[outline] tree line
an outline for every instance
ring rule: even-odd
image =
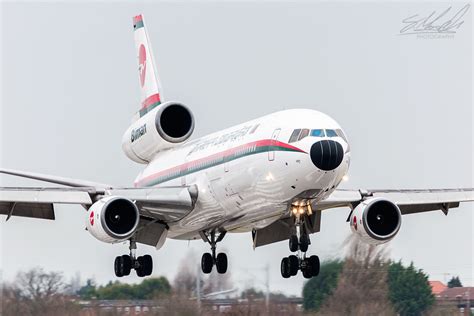
[[[302,293],[305,314],[324,315],[428,315],[445,315],[457,312],[436,305],[426,273],[412,265],[404,266],[401,261],[392,261],[387,259],[386,248],[362,244],[356,237],[348,241],[346,258],[323,262],[319,275],[305,283]],[[228,290],[235,288],[231,273],[223,274],[212,273],[208,276],[202,276],[188,258],[194,254],[188,254],[181,264],[172,283],[165,277],[147,278],[136,284],[129,284],[116,281],[103,285],[97,285],[91,278],[83,285],[79,286],[79,281],[67,283],[62,274],[57,272],[47,272],[40,268],[19,273],[14,281],[8,284],[3,284],[3,294],[0,298],[0,311],[5,315],[76,315],[80,312],[79,300],[161,300],[165,311],[180,311],[184,314],[196,315],[196,290],[198,283],[202,294]],[[261,313],[265,311],[264,301],[265,293],[250,286],[240,293],[240,298],[261,305],[256,309],[249,304],[247,309],[240,312],[252,314],[255,310]],[[459,277],[454,277],[447,283],[448,287],[462,286]],[[270,297],[271,301],[284,298],[284,294],[272,293]],[[281,307],[274,305],[274,312]]]
[[[437,305],[428,280],[428,275],[420,269],[416,268],[412,263],[406,267],[401,261],[393,261],[388,259],[386,248],[362,243],[356,236],[348,240],[348,254],[344,260],[337,259],[322,263],[319,276],[308,281],[303,287],[304,310],[320,315],[394,315],[407,316],[426,315],[449,315],[458,313],[453,307],[439,306]],[[460,286],[461,282],[458,277],[451,280],[449,286]]]

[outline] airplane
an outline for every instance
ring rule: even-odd
[[[403,215],[439,210],[447,215],[449,210],[474,199],[474,189],[388,190],[345,190],[337,188],[348,172],[351,155],[349,141],[341,126],[328,115],[309,109],[291,109],[274,113],[192,140],[195,120],[191,110],[184,104],[163,98],[148,33],[145,27],[143,14],[132,18],[138,63],[138,73],[141,96],[141,106],[122,138],[122,149],[129,159],[145,166],[131,187],[122,187],[89,181],[1,168],[0,173],[43,181],[59,185],[59,187],[12,187],[0,188],[0,214],[6,215],[7,221],[16,216],[55,220],[55,204],[79,204],[86,210],[85,223],[87,231],[100,241],[110,244],[124,242],[129,244],[129,254],[115,257],[114,270],[117,277],[128,276],[133,268],[139,277],[152,275],[153,261],[150,255],[137,256],[137,244],[151,245],[160,250],[167,238],[182,240],[202,240],[210,245],[210,251],[202,254],[201,265],[203,273],[209,274],[215,265],[218,273],[226,273],[228,265],[227,254],[217,252],[217,245],[229,233],[251,232],[253,248],[287,240],[291,254],[281,260],[281,274],[285,279],[296,275],[300,270],[305,278],[318,276],[320,268],[319,256],[307,254],[311,235],[320,231],[322,211],[347,206],[349,213],[347,218],[351,231],[367,243],[381,244],[392,240],[400,230]]]

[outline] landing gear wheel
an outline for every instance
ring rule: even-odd
[[[123,260],[122,256],[119,256],[115,258],[114,265],[114,270],[115,274],[117,277],[121,277],[124,276],[123,271],[124,273],[123,264]]]
[[[211,248],[211,253],[204,253],[201,260],[201,264],[202,272],[206,274],[211,273],[213,265],[216,265],[217,272],[220,274],[226,273],[228,265],[227,255],[224,253],[220,253],[216,255],[216,244],[222,240],[226,234],[226,230],[221,230],[217,231],[213,230],[208,232],[204,231],[200,232],[200,237],[206,242],[210,244]]]
[[[138,267],[135,268],[137,276],[139,277],[143,277],[146,276],[144,266],[144,261],[142,255],[135,260],[138,262]]]
[[[301,252],[305,252],[309,249],[308,248],[310,241],[309,236],[306,234],[302,234],[300,237],[300,244],[299,244]]]
[[[313,278],[312,277],[311,271],[307,268],[303,268],[305,269],[302,269],[303,276],[307,279]]]
[[[205,253],[202,255],[201,264],[202,272],[206,274],[208,274],[212,271],[213,263],[213,259],[211,254],[209,253]]]
[[[151,256],[149,255],[144,255],[142,258],[143,271],[146,277],[152,274],[153,266],[153,261]]]
[[[307,265],[307,269],[311,274],[314,277],[318,275],[319,275],[320,269],[320,261],[318,256],[314,255],[308,258]]]
[[[221,274],[222,274],[226,273],[228,264],[227,255],[224,253],[219,253],[216,258],[216,264],[217,272]]]
[[[290,255],[288,258],[289,264],[289,272],[291,276],[296,276],[299,269],[299,262],[298,258],[294,255]]]
[[[289,239],[289,248],[291,252],[295,252],[298,251],[298,237],[295,235],[291,235]]]
[[[291,276],[289,266],[289,259],[290,258],[286,257],[282,259],[281,264],[281,274],[283,278],[289,278]]]
[[[127,276],[130,274],[132,267],[132,260],[130,256],[128,255],[123,255],[121,256],[122,272],[122,276]]]
[[[130,251],[130,255],[124,255],[116,257],[114,263],[114,271],[116,276],[119,277],[128,276],[132,269],[136,270],[137,276],[142,277],[151,275],[153,270],[153,260],[150,255],[146,255],[136,258],[136,241],[131,237],[129,247]]]

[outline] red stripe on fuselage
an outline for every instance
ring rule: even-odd
[[[219,158],[229,156],[245,148],[253,147],[254,146],[258,147],[271,146],[280,147],[288,149],[299,152],[306,153],[306,152],[294,146],[279,141],[268,139],[256,141],[238,146],[218,153],[195,160],[158,172],[141,179],[134,184],[137,188],[140,184],[148,182],[163,175],[175,172],[181,172],[185,170],[190,166],[213,160]]]

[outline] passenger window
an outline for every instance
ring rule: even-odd
[[[329,137],[336,137],[338,136],[335,130],[326,130],[326,136]]]
[[[302,129],[300,134],[298,140],[300,140],[308,136],[309,134],[309,129]]]
[[[290,143],[297,141],[298,137],[300,133],[301,129],[295,129],[292,134],[289,140],[289,144]]]
[[[324,135],[325,137],[324,130],[320,129],[314,129],[312,130],[311,131],[311,136],[318,137],[324,137]]]

